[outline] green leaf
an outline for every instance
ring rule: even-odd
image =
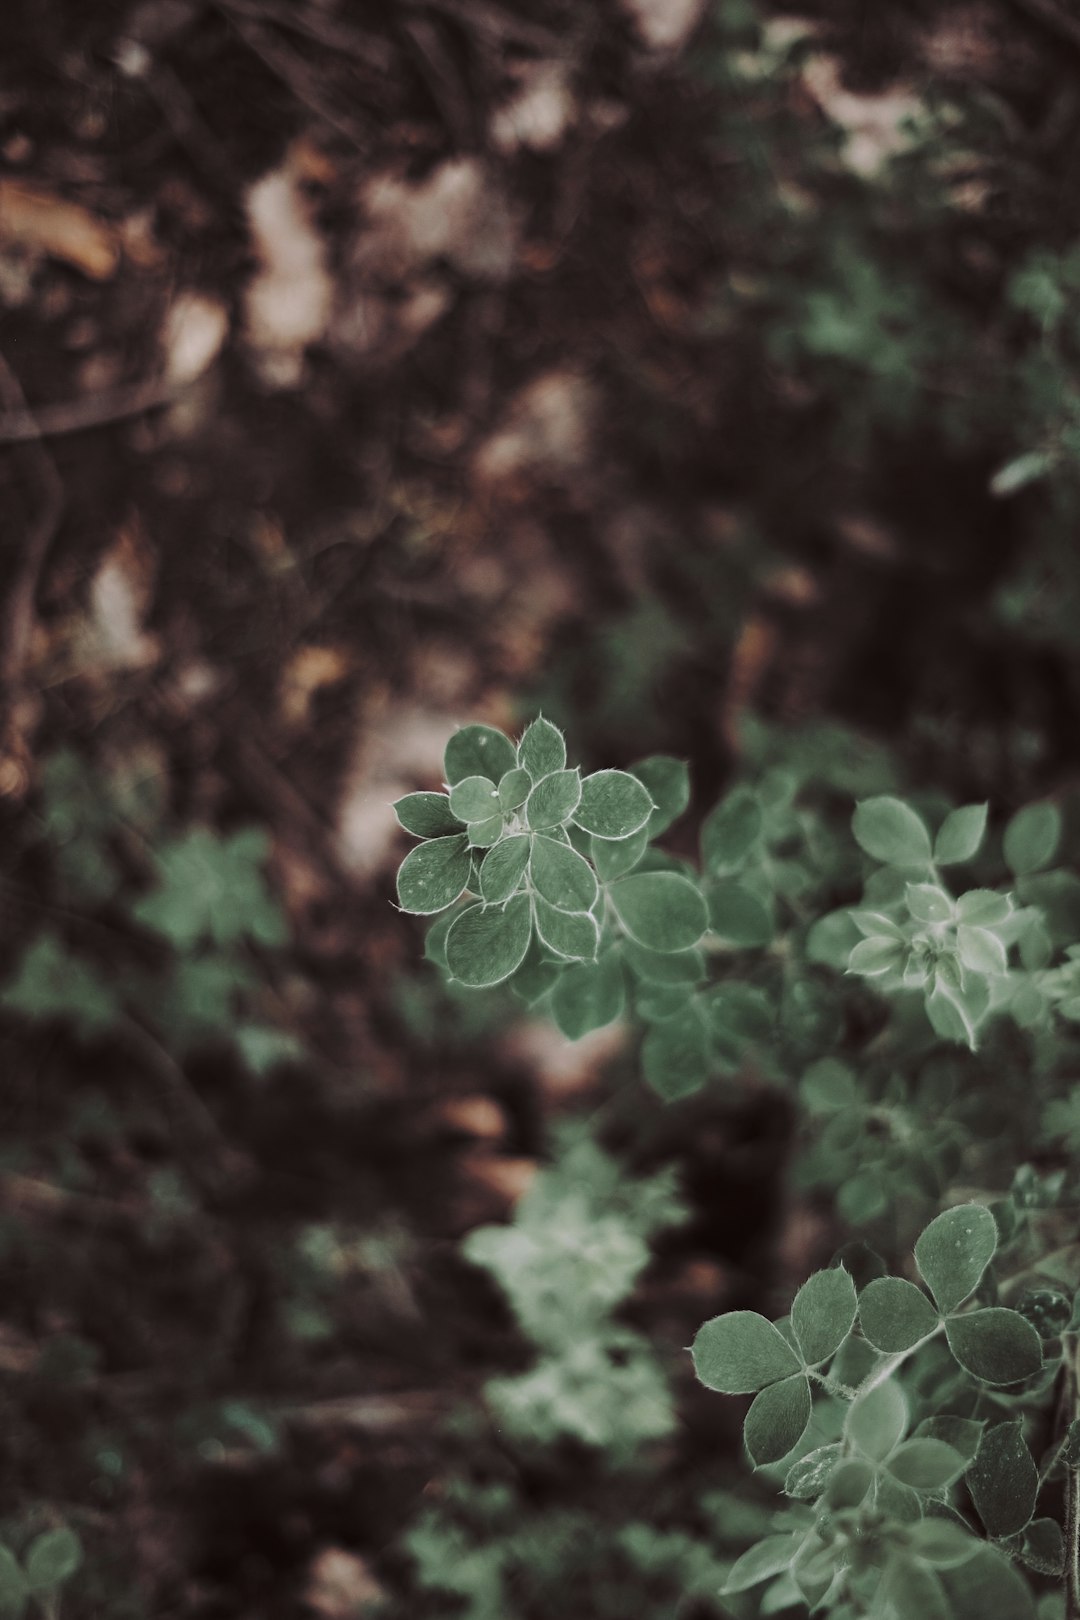
[[[541,940],[556,954],[567,959],[592,962],[596,959],[599,942],[599,927],[594,917],[585,913],[571,913],[555,908],[537,894],[533,899],[533,912],[536,929]]]
[[[664,954],[650,950],[627,937],[621,945],[624,959],[638,977],[646,982],[659,985],[696,984],[705,976],[705,960],[701,952],[696,950]]]
[[[919,1492],[935,1492],[943,1490],[962,1475],[967,1465],[965,1459],[951,1447],[942,1441],[931,1438],[913,1438],[902,1443],[890,1456],[887,1464],[890,1474],[901,1483]]]
[[[750,788],[741,785],[735,789],[711,811],[703,823],[701,833],[702,860],[706,870],[714,876],[728,875],[740,867],[761,836],[763,825],[763,814],[759,800]]]
[[[397,893],[402,909],[413,914],[430,915],[449,907],[465,891],[471,876],[471,864],[464,835],[435,838],[414,848],[406,857],[397,873]]]
[[[709,1075],[708,1039],[701,1010],[696,1001],[687,1005],[684,1010],[649,1029],[642,1044],[642,1071],[647,1083],[666,1101],[675,1101],[699,1089]],[[677,993],[686,987],[672,987]]]
[[[952,1620],[952,1613],[947,1594],[941,1582],[933,1571],[916,1562],[895,1555],[887,1564],[880,1585],[880,1590],[885,1612],[894,1620]]]
[[[589,912],[596,902],[599,891],[595,874],[588,862],[568,845],[545,836],[537,836],[534,841],[529,865],[531,880],[538,894],[552,906],[568,912]]]
[[[925,868],[930,865],[932,856],[930,835],[921,817],[903,801],[890,796],[879,796],[864,800],[857,805],[852,824],[854,837],[862,849],[875,859],[886,864],[907,868]]]
[[[517,757],[519,765],[527,771],[535,783],[553,773],[562,771],[566,763],[566,748],[563,736],[559,729],[541,716],[534,720],[525,730],[518,746]]]
[[[524,894],[513,897],[504,907],[483,905],[470,906],[459,914],[450,929],[446,941],[447,966],[452,978],[471,988],[483,988],[502,982],[520,967],[528,950],[531,934],[529,898]]]
[[[0,994],[0,1005],[35,1021],[54,1019],[67,1023],[81,1036],[90,1037],[107,1028],[120,1017],[120,1005],[115,992],[94,966],[71,953],[52,933],[41,934],[23,953],[14,977]]]
[[[281,910],[269,892],[262,868],[269,854],[269,841],[262,829],[250,827],[223,838],[209,828],[197,826],[163,844],[157,852],[157,882],[154,890],[140,898],[131,910],[138,921],[167,938],[180,950],[188,950],[202,938],[212,938],[217,945],[226,945],[248,936],[265,945],[282,945],[288,934]]]
[[[1035,1510],[1039,1481],[1038,1471],[1024,1440],[1021,1420],[1002,1423],[986,1430],[976,1458],[967,1471],[966,1482],[976,1509],[989,1535],[996,1539],[1019,1533],[1029,1522]]]
[[[1051,864],[1058,849],[1062,828],[1061,816],[1057,806],[1046,800],[1023,808],[1012,818],[1005,829],[1003,845],[1006,863],[1015,876],[1019,877],[1039,871]]]
[[[566,967],[559,976],[552,995],[552,1013],[557,1027],[568,1039],[577,1040],[593,1030],[610,1023],[622,1013],[624,1002],[624,981],[618,958],[614,952],[608,952],[596,964],[586,963]]]
[[[577,806],[581,793],[581,780],[578,770],[559,770],[540,780],[532,789],[526,802],[525,814],[528,825],[532,830],[544,830],[560,826],[571,816]]]
[[[763,1388],[752,1403],[744,1423],[744,1440],[748,1454],[755,1467],[776,1463],[789,1454],[800,1441],[810,1420],[812,1405],[809,1383],[804,1375],[798,1374]]]
[[[787,1570],[803,1544],[804,1536],[797,1534],[768,1536],[740,1556],[732,1567],[721,1590],[722,1594],[732,1594],[744,1591]]]
[[[990,998],[987,983],[984,977],[970,973],[962,987],[958,980],[958,965],[948,957],[941,957],[937,962],[933,987],[924,1004],[932,1028],[942,1038],[966,1045],[972,1051],[976,1050],[979,1025],[989,1010]]]
[[[506,838],[488,850],[481,863],[479,879],[480,892],[486,902],[495,903],[505,901],[516,891],[529,862],[531,845],[528,836],[519,835]]]
[[[607,840],[589,835],[590,856],[602,881],[606,882],[630,872],[639,862],[649,845],[650,833],[648,824],[628,838],[619,840]]]
[[[841,1266],[815,1272],[805,1281],[796,1294],[791,1310],[791,1323],[800,1350],[808,1366],[815,1367],[826,1361],[833,1355],[850,1332],[855,1319],[857,1303],[854,1283],[849,1273]]]
[[[650,872],[631,875],[614,881],[608,891],[613,906],[626,932],[640,944],[655,952],[674,953],[694,947],[705,931],[708,921],[705,903],[699,891],[689,879],[673,872]]]
[[[709,921],[711,929],[725,945],[735,949],[751,949],[765,946],[773,939],[774,925],[767,906],[752,890],[734,879],[723,879],[709,886]]]
[[[471,776],[480,775],[497,782],[516,766],[517,760],[513,745],[503,733],[487,725],[473,724],[464,727],[451,736],[446,746],[444,757],[444,778],[451,787]]]
[[[962,923],[957,930],[957,943],[960,959],[964,966],[975,972],[990,976],[1003,976],[1008,970],[1005,946],[997,936],[984,928]]]
[[[905,947],[900,941],[884,936],[877,936],[863,939],[852,949],[847,969],[849,973],[865,977],[879,977],[900,967],[905,957]]]
[[[837,1466],[843,1458],[843,1445],[835,1442],[815,1448],[793,1464],[785,1479],[784,1486],[785,1494],[797,1500],[813,1500],[824,1490]]]
[[[954,1568],[964,1563],[980,1550],[980,1542],[965,1526],[955,1520],[933,1515],[912,1526],[909,1536],[909,1545],[912,1552],[923,1562],[937,1568]]]
[[[1025,1528],[1021,1555],[1025,1563],[1040,1574],[1057,1578],[1063,1573],[1065,1558],[1064,1540],[1060,1526],[1055,1520],[1045,1517],[1031,1521]]]
[[[945,1211],[928,1225],[917,1240],[914,1253],[918,1268],[943,1314],[951,1312],[974,1291],[997,1248],[997,1229],[990,1211],[980,1204],[967,1203]]]
[[[890,1378],[858,1396],[848,1410],[844,1425],[844,1436],[870,1461],[881,1461],[891,1453],[903,1437],[908,1424],[908,1407],[903,1393],[895,1379]]]
[[[708,993],[705,1005],[706,1014],[716,1050],[731,1062],[739,1063],[748,1044],[768,1044],[775,1035],[775,1007],[765,991],[748,983],[732,980],[714,986]]]
[[[477,849],[486,849],[495,845],[502,837],[504,826],[502,813],[498,811],[495,815],[469,824],[467,830],[467,841],[470,847]]]
[[[528,1006],[535,1006],[558,982],[564,973],[574,970],[565,961],[553,962],[544,955],[542,947],[534,937],[524,961],[509,982],[511,990]]]
[[[475,775],[463,779],[450,790],[449,803],[452,814],[461,822],[469,823],[487,820],[501,811],[495,783],[487,777]]]
[[[618,770],[604,770],[586,777],[582,783],[581,798],[574,815],[575,823],[584,830],[598,837],[610,839],[628,838],[649,822],[654,806],[650,793],[635,777]]]
[[[800,1093],[805,1106],[813,1113],[824,1113],[853,1108],[857,1100],[857,1086],[852,1070],[835,1059],[824,1058],[811,1065],[805,1072],[800,1083]]]
[[[964,1418],[948,1414],[939,1414],[922,1421],[915,1432],[917,1437],[940,1439],[958,1452],[968,1463],[977,1453],[985,1426],[983,1421]]]
[[[800,1363],[788,1342],[773,1324],[758,1313],[743,1310],[724,1314],[708,1321],[698,1331],[691,1351],[698,1380],[708,1388],[727,1394],[753,1393],[801,1371]]]
[[[405,796],[394,803],[393,807],[400,825],[415,836],[429,838],[461,832],[462,828],[460,821],[452,814],[448,795],[432,792],[416,792]]]
[[[981,1544],[976,1554],[955,1571],[944,1570],[942,1577],[950,1600],[951,1620],[1035,1620],[1036,1610],[1029,1586],[1008,1559],[993,1549]]]
[[[528,771],[522,768],[516,768],[507,772],[499,781],[498,790],[499,805],[504,812],[510,812],[525,803],[532,786],[532,780]]]
[[[690,1009],[692,1014],[697,1017],[692,1005],[695,998],[695,987],[687,984],[657,985],[643,983],[636,988],[634,996],[634,1010],[643,1021],[654,1024],[672,1019]],[[705,1077],[703,1072],[695,1084]],[[702,1063],[704,1060],[704,1047],[702,1046]]]
[[[4,1620],[20,1620],[25,1611],[29,1598],[29,1590],[25,1575],[15,1555],[6,1546],[0,1546],[0,1613]]]
[[[864,1337],[877,1349],[887,1354],[906,1351],[934,1331],[940,1321],[938,1313],[922,1291],[904,1278],[882,1277],[869,1283],[859,1297],[859,1320]]]
[[[875,1481],[875,1470],[865,1458],[847,1458],[839,1464],[830,1477],[824,1493],[824,1503],[835,1511],[857,1506],[864,1500],[870,1487]]]
[[[654,755],[635,765],[631,773],[645,788],[651,797],[655,806],[647,824],[647,835],[650,840],[659,837],[687,808],[690,798],[689,770],[686,762],[667,755]]]
[[[934,859],[940,866],[970,861],[976,855],[985,835],[988,811],[988,804],[984,803],[955,809],[947,815],[939,830],[934,843]]]
[[[40,1535],[31,1544],[25,1556],[25,1570],[27,1586],[32,1593],[41,1593],[57,1587],[76,1573],[82,1562],[82,1548],[78,1536],[68,1528],[59,1528]]]
[[[992,1307],[946,1321],[946,1336],[954,1357],[965,1370],[983,1382],[998,1386],[1016,1383],[1038,1372],[1042,1365],[1041,1340],[1033,1327],[1017,1312],[1001,1307]]]

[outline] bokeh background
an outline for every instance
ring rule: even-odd
[[[503,996],[453,996],[424,961],[422,929],[393,909],[393,872],[406,847],[389,801],[438,781],[446,736],[471,719],[515,729],[542,709],[590,769],[664,751],[690,761],[695,798],[669,847],[692,853],[699,818],[740,768],[825,759],[839,793],[896,769],[912,784],[1010,809],[1071,779],[1080,716],[1080,217],[1080,26],[1063,0],[263,0],[8,0],[0,20],[0,618],[2,885],[0,1171],[0,1536],[18,1552],[60,1524],[78,1532],[85,1562],[63,1592],[64,1617],[451,1616],[477,1620],[710,1620],[723,1562],[767,1521],[737,1474],[738,1425],[691,1385],[684,1347],[705,1315],[791,1286],[828,1247],[829,1212],[784,1183],[790,1112],[769,1087],[713,1091],[674,1111],[641,1093],[625,1031],[568,1043]],[[484,1381],[529,1364],[528,1344],[493,1279],[462,1255],[463,1238],[514,1213],[585,1129],[613,1119],[614,1144],[640,1175],[667,1172],[683,1214],[655,1246],[626,1318],[658,1348],[676,1415],[665,1439],[618,1457],[580,1435],[517,1448],[485,1409]]]

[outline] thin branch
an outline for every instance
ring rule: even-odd
[[[171,403],[177,392],[175,385],[156,380],[71,401],[31,408],[21,396],[18,403],[10,400],[8,409],[0,415],[0,444],[30,443],[87,431],[139,416]]]
[[[120,1019],[120,1030],[131,1051],[144,1061],[157,1080],[176,1118],[195,1151],[187,1154],[187,1168],[193,1179],[205,1188],[217,1190],[228,1182],[244,1179],[250,1171],[250,1162],[227,1142],[218,1123],[191,1083],[183,1068],[150,1032],[133,1018],[125,1016]]]
[[[385,41],[308,10],[272,0],[217,0],[218,8],[227,15],[245,16],[256,22],[274,23],[279,27],[315,41],[338,53],[352,57],[361,65],[381,74],[389,72],[394,56]]]
[[[258,25],[249,20],[248,16],[223,0],[215,1],[246,46],[264,65],[315,117],[337,131],[349,144],[362,151],[366,149],[366,142],[357,126],[340,115],[326,100],[308,72],[306,64],[270,40]]]

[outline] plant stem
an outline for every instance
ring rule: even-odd
[[[1066,1465],[1065,1490],[1065,1576],[1066,1620],[1080,1620],[1080,1470]],[[1080,1416],[1077,1381],[1077,1364],[1078,1345],[1074,1342],[1065,1364],[1065,1411],[1070,1423]]]

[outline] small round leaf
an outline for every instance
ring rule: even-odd
[[[448,795],[431,792],[415,792],[396,801],[393,807],[400,825],[415,836],[430,838],[462,832],[461,821],[451,812]]]
[[[708,922],[706,905],[699,891],[689,879],[673,872],[649,872],[631,874],[612,883],[608,892],[616,912],[627,933],[640,944],[657,953],[674,953],[693,948],[705,932]]]
[[[855,1319],[857,1304],[855,1286],[849,1273],[841,1266],[814,1273],[798,1290],[791,1307],[791,1323],[800,1349],[808,1366],[817,1366],[831,1357],[850,1332]]]
[[[406,857],[397,874],[397,892],[402,909],[413,914],[430,915],[443,910],[455,902],[465,890],[470,880],[472,869],[465,836],[459,835],[432,839],[416,847]]]
[[[502,732],[486,725],[474,724],[462,728],[449,739],[444,753],[444,775],[446,782],[452,786],[471,776],[480,775],[497,782],[517,764],[515,749],[511,742]]]
[[[534,830],[543,830],[559,826],[573,814],[581,795],[581,780],[577,769],[556,771],[541,779],[532,789],[526,802],[525,815],[529,827]]]
[[[635,777],[618,770],[604,770],[586,777],[582,783],[581,798],[574,815],[575,823],[584,830],[598,837],[612,839],[625,839],[645,826],[653,813],[654,805],[649,792]]]
[[[869,1283],[859,1297],[859,1320],[864,1337],[878,1350],[889,1354],[906,1351],[933,1332],[939,1322],[939,1315],[926,1295],[906,1278],[882,1277]]]
[[[801,1440],[811,1416],[812,1402],[808,1380],[803,1374],[797,1374],[762,1389],[755,1398],[744,1421],[744,1440],[748,1454],[755,1467],[776,1463],[789,1454]]]
[[[909,805],[894,797],[879,796],[862,801],[856,808],[852,824],[854,836],[862,849],[876,860],[891,865],[908,868],[925,868],[930,864],[932,852],[929,833],[923,820]]]
[[[452,978],[469,987],[482,988],[502,982],[519,968],[528,950],[531,934],[529,898],[523,894],[514,897],[504,907],[479,905],[469,907],[456,918],[446,938],[446,962]]]
[[[695,1372],[700,1382],[710,1389],[729,1394],[752,1393],[801,1371],[799,1361],[788,1342],[774,1325],[760,1314],[750,1311],[737,1311],[718,1316],[705,1323],[697,1333],[692,1349]]]
[[[974,1291],[997,1248],[997,1230],[992,1214],[984,1206],[968,1203],[945,1211],[925,1228],[915,1245],[915,1257],[918,1268],[943,1314],[952,1311]]]
[[[946,1336],[954,1357],[965,1370],[983,1382],[998,1386],[1016,1383],[1038,1372],[1042,1365],[1042,1343],[1034,1328],[1017,1312],[1001,1307],[992,1307],[948,1320],[946,1324]]]
[[[599,893],[596,875],[588,862],[568,845],[554,839],[540,835],[533,842],[530,863],[530,876],[537,893],[552,906],[568,912],[589,912],[595,903]]]
[[[528,772],[533,781],[538,781],[542,778],[563,769],[566,763],[566,747],[562,733],[556,726],[542,717],[538,717],[527,727],[518,746],[517,755],[519,765]]]

